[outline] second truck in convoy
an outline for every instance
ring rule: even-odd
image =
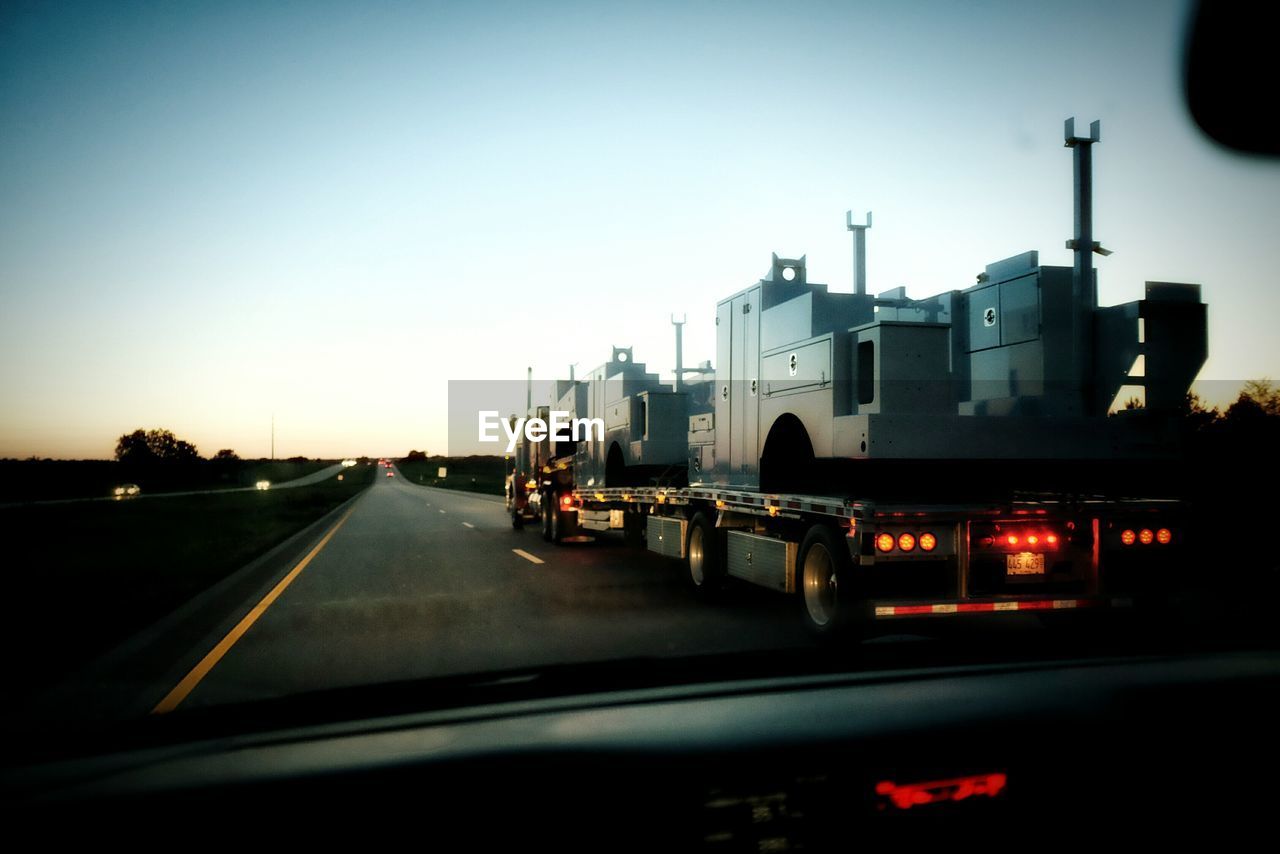
[[[1091,146],[1100,140],[1097,121],[1082,138],[1067,121],[1064,140],[1075,156],[1074,266],[1042,266],[1035,251],[989,264],[971,287],[913,300],[901,289],[868,295],[862,262],[866,226],[848,222],[855,239],[855,292],[838,294],[807,280],[805,259],[774,258],[765,278],[716,305],[716,367],[678,368],[674,385],[664,385],[624,348],[584,379],[557,382],[554,401],[528,415],[557,411],[604,421],[604,434],[577,441],[564,435],[518,445],[507,489],[512,522],[539,521],[545,538],[558,543],[613,529],[683,564],[693,589],[710,597],[730,577],[797,596],[807,622],[822,633],[907,617],[1127,606],[1160,586],[1160,575],[1184,545],[1183,507],[1166,487],[1179,451],[1175,417],[1206,356],[1206,311],[1197,285],[1148,281],[1144,300],[1099,307],[1092,254],[1109,254],[1092,238]],[[1143,408],[1108,414],[1121,387],[1141,386],[1146,394]]]

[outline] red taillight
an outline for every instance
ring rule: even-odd
[[[1007,536],[1006,540],[1007,544],[1011,546],[1015,546],[1018,544],[1019,540],[1017,536],[1012,534]]]
[[[561,503],[562,507],[568,508],[573,506],[573,499],[571,495],[566,494],[561,497]]]
[[[876,546],[879,551],[884,552],[888,552],[893,550],[895,543],[894,537],[890,534],[886,533],[882,533],[876,537]]]
[[[1144,545],[1150,545],[1154,540],[1154,532],[1149,529],[1142,529],[1138,535],[1139,542]]]
[[[936,548],[937,544],[937,537],[931,533],[922,533],[919,539],[919,546],[923,551],[930,552]]]
[[[1046,543],[1052,546],[1057,544],[1058,540],[1057,536],[1053,534],[1046,535]]]
[[[1161,544],[1169,544],[1172,539],[1172,534],[1170,530],[1166,528],[1161,528],[1156,533],[1156,541]]]
[[[1033,546],[1039,543],[1039,539],[1035,534],[1029,536],[1027,540],[1028,544]]]
[[[960,802],[980,797],[997,798],[1006,790],[1007,778],[1005,773],[997,772],[949,779],[909,783],[898,783],[887,780],[878,782],[875,789],[876,794],[886,798],[888,803],[901,810],[906,810],[942,802]]]
[[[908,532],[903,532],[898,538],[897,543],[900,550],[907,552],[914,550],[916,543],[916,539],[914,535]]]
[[[1120,537],[1122,544],[1127,546],[1135,544],[1136,539],[1136,535],[1134,531],[1130,529],[1127,529],[1122,532]]]

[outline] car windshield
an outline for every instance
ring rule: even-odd
[[[839,669],[1270,643],[1270,622],[1258,607],[1279,572],[1269,540],[1272,480],[1280,407],[1276,223],[1280,220],[1280,166],[1221,146],[1195,125],[1184,98],[1183,61],[1192,8],[1184,3],[688,3],[8,4],[0,16],[0,514],[6,559],[5,718],[19,738],[238,709],[331,691],[357,703],[390,690],[578,672],[582,686]]]

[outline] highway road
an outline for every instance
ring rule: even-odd
[[[593,543],[557,546],[543,542],[535,526],[514,532],[500,498],[413,485],[401,477],[386,478],[380,469],[375,483],[335,520],[301,563],[238,605],[233,616],[187,650],[185,676],[171,669],[164,696],[152,698],[160,710],[260,699],[306,691],[386,681],[641,656],[672,656],[813,645],[793,602],[758,590],[738,590],[724,606],[699,603],[683,585],[678,563],[624,545],[619,538],[605,537]]]
[[[379,469],[373,485],[326,517],[17,709],[20,721],[38,721],[55,734],[60,721],[107,721],[377,683],[638,658],[695,656],[770,650],[811,650],[819,646],[801,619],[798,600],[744,585],[733,585],[722,603],[699,602],[683,582],[681,563],[624,545],[619,536],[602,536],[596,542],[555,546],[542,540],[535,525],[514,532],[500,498],[416,485]],[[901,666],[916,647],[925,662],[941,654],[1007,656],[1056,654],[1035,615],[1012,614],[982,624],[977,645],[962,646],[936,640],[906,633],[877,638],[860,647],[861,666]],[[1074,640],[1066,635],[1060,652],[1078,655]],[[1115,638],[1101,634],[1097,642],[1106,650]]]
[[[144,492],[125,500],[112,495],[0,503],[0,509],[23,506],[36,506],[109,501],[153,499],[220,493],[253,492],[257,490],[257,486],[162,492]],[[271,484],[269,489],[278,490],[313,485],[335,476],[345,470],[342,464],[338,463],[299,478]]]

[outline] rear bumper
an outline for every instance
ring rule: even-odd
[[[903,618],[940,617],[959,615],[1065,611],[1107,609],[1125,609],[1133,606],[1133,599],[1126,597],[1100,596],[1073,596],[1069,597],[1037,597],[964,600],[960,601],[877,601],[872,603],[872,616],[877,620],[889,620]]]

